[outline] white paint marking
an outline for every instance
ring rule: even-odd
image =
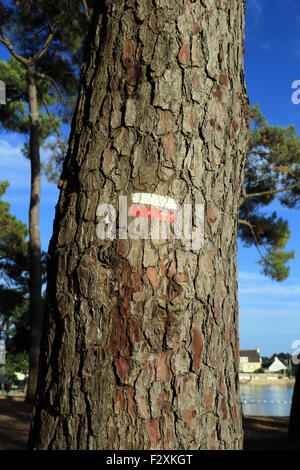
[[[150,193],[135,193],[133,194],[132,195],[132,201],[137,204],[155,206],[155,207],[174,211],[179,210],[179,206],[177,202],[173,199],[172,198]]]

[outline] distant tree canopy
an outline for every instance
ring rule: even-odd
[[[9,184],[7,181],[0,183],[0,296],[0,338],[5,340],[7,352],[5,370],[6,375],[12,379],[14,372],[28,372],[29,330],[29,306],[28,293],[29,271],[28,243],[26,239],[28,232],[27,225],[17,219],[10,212],[10,204],[1,200]]]
[[[40,344],[40,337],[43,318],[43,309],[41,295],[42,280],[41,259],[41,244],[39,228],[39,219],[41,184],[41,170],[40,147],[52,133],[56,133],[56,140],[47,144],[52,154],[46,168],[51,177],[53,162],[63,160],[66,148],[66,142],[60,130],[61,121],[68,121],[77,91],[79,67],[82,55],[84,35],[90,20],[89,4],[85,1],[49,0],[38,0],[34,2],[27,0],[14,0],[10,1],[0,1],[0,42],[5,45],[11,56],[7,62],[1,62],[0,75],[7,85],[8,104],[0,116],[0,121],[4,129],[20,132],[28,136],[22,151],[30,160],[31,172],[29,218],[29,238],[30,272],[29,292],[30,302],[30,372],[26,400],[31,403],[35,395]],[[51,105],[56,105],[56,113],[51,109]]]
[[[295,369],[295,366],[291,363],[292,359],[292,355],[288,353],[281,352],[279,353],[274,353],[272,356],[268,357],[262,357],[262,364],[263,368],[268,368],[274,361],[276,356],[286,367],[290,367],[290,365],[292,369]]]
[[[83,52],[84,36],[88,28],[91,2],[72,0],[45,1],[40,0],[35,2],[25,0],[0,2],[0,40],[12,54],[7,61],[0,61],[0,78],[6,82],[7,96],[7,104],[0,107],[0,124],[3,129],[24,134],[27,138],[23,150],[24,155],[29,157],[29,133],[30,125],[28,111],[28,86],[24,61],[29,57],[33,58],[34,68],[34,78],[38,95],[39,114],[40,146],[44,145],[49,155],[49,160],[43,164],[44,168],[49,179],[53,179],[59,170],[65,154],[67,145],[66,135],[60,130],[62,122],[70,124],[74,109],[77,92],[80,66]],[[52,135],[53,139],[47,139]]]
[[[295,251],[285,251],[286,244],[290,237],[290,232],[288,221],[278,216],[275,211],[270,215],[266,215],[263,210],[277,197],[281,205],[290,208],[300,208],[300,137],[296,136],[296,130],[294,126],[281,127],[277,126],[270,126],[261,112],[258,105],[254,105],[251,112],[252,124],[249,143],[249,148],[245,170],[244,191],[239,216],[240,220],[239,231],[239,236],[246,246],[256,245],[260,252],[261,256],[259,263],[264,274],[278,281],[282,281],[288,277],[289,273],[288,261],[295,258]]]
[[[2,198],[10,184],[6,181],[0,182],[0,281],[0,292],[7,291],[7,305],[13,305],[13,300],[14,292],[23,296],[28,293],[29,272],[29,262],[28,243],[27,239],[28,233],[28,228],[26,224],[16,219],[16,217],[10,213],[10,204],[2,199]],[[43,283],[46,279],[46,253],[42,251],[42,263]],[[0,295],[0,306],[2,300]]]
[[[6,357],[5,372],[6,376],[15,379],[15,373],[19,372],[27,375],[29,370],[30,331],[30,320],[29,299],[24,296],[23,301],[12,310],[8,321],[7,322],[5,331]]]
[[[0,182],[0,266],[1,286],[15,288],[19,291],[24,292],[26,288],[28,265],[28,245],[26,238],[28,231],[27,225],[16,219],[10,212],[10,203],[2,201],[2,197],[5,193],[9,184],[6,180],[5,182]]]
[[[28,290],[28,271],[29,267],[28,250],[28,243],[26,239],[28,232],[27,226],[23,223],[17,220],[10,212],[10,207],[9,203],[3,201],[2,198],[8,186],[8,181],[0,183],[0,280],[0,336],[6,335],[10,324],[18,308],[22,308],[24,304]]]

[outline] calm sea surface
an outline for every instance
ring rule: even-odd
[[[258,385],[240,384],[240,393],[244,415],[280,416],[289,416],[290,414],[291,403],[293,392],[293,385]],[[243,403],[244,399],[247,403]]]

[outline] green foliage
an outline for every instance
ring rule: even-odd
[[[262,367],[257,369],[253,372],[256,373],[265,373],[265,371]]]
[[[0,123],[2,128],[15,132],[19,132],[23,134],[28,132],[29,123],[29,119],[26,113],[27,90],[26,77],[26,71],[23,65],[11,56],[7,61],[1,60],[0,63],[0,76],[6,85],[6,105],[2,105],[0,108]]]
[[[28,354],[24,353],[19,353],[15,355],[8,353],[6,359],[6,364],[4,365],[4,369],[6,377],[10,380],[13,381],[17,378],[15,374],[19,372],[28,376],[29,366]]]
[[[288,353],[284,353],[283,352],[279,353],[275,353],[270,357],[262,357],[262,364],[263,368],[268,368],[273,362],[276,356],[282,363],[286,365],[291,372],[291,375],[295,375],[295,373],[297,366],[292,364],[292,355]],[[286,371],[285,369],[285,373],[287,373]]]
[[[49,154],[50,162],[41,166],[52,181],[59,171],[66,152],[66,138],[60,130],[62,122],[70,124],[70,118],[73,114],[79,81],[79,71],[83,51],[84,37],[88,28],[88,20],[83,2],[78,0],[38,0],[34,2],[26,0],[0,2],[0,27],[13,46],[16,53],[25,58],[34,57],[45,45],[50,33],[54,33],[51,41],[46,51],[35,65],[34,78],[38,92],[40,141],[40,146],[44,146]],[[29,126],[26,66],[16,58],[12,56],[6,61],[0,61],[0,78],[5,81],[7,90],[7,104],[0,107],[0,123],[2,128],[9,131],[19,132],[26,135],[27,139],[23,148],[23,154],[29,158]],[[56,142],[46,142],[50,135],[55,135]],[[92,2],[86,2],[90,8]]]
[[[271,216],[266,215],[262,210],[277,198],[281,204],[290,208],[297,208],[300,200],[300,185],[292,188],[287,191],[272,193],[300,182],[300,137],[296,137],[296,131],[293,126],[281,127],[268,125],[257,104],[252,108],[251,117],[251,128],[245,173],[244,185],[246,194],[250,196],[246,198],[240,208],[239,219],[249,222],[253,228],[243,224],[239,225],[239,236],[246,246],[255,244],[265,252],[258,262],[262,267],[262,273],[278,281],[284,281],[289,275],[288,262],[296,257],[294,251],[285,251],[284,249],[290,237],[290,231],[288,222],[273,212]],[[252,236],[254,231],[256,239]]]
[[[26,72],[24,66],[12,56],[6,61],[0,61],[0,78],[6,82],[7,104],[0,107],[0,129],[21,133],[26,136],[26,141],[22,150],[24,155],[29,159],[29,125],[28,104],[26,76]],[[62,119],[59,119],[56,113],[52,112],[48,114],[42,109],[56,104],[56,97],[49,92],[50,85],[49,81],[37,77],[36,82],[38,91],[39,111],[40,147],[44,144],[47,138],[54,132],[56,128],[59,129],[62,123]]]
[[[27,91],[26,71],[24,65],[12,56],[6,61],[0,60],[0,74],[1,78],[6,84],[6,105],[0,107],[0,128],[7,130],[29,135],[28,97]],[[50,106],[56,104],[56,99],[55,95],[49,92],[51,85],[49,78],[43,79],[37,76],[36,81],[38,92],[38,99],[40,106],[40,114],[39,118],[41,146],[48,136],[52,134],[56,125],[59,128],[62,122],[55,113],[46,114],[42,109],[45,105]]]
[[[80,65],[83,45],[82,37],[88,26],[88,22],[82,1],[78,0],[29,0],[12,0],[10,1],[0,1],[0,25],[4,27],[7,36],[15,46],[18,53],[24,57],[33,57],[39,52],[45,43],[50,31],[55,30],[55,34],[53,39],[47,52],[43,57],[43,63],[40,67],[45,68],[45,63],[49,64],[47,70],[50,76],[59,82],[60,77],[65,81],[66,74],[71,72]],[[70,74],[70,81],[68,86],[72,87],[72,74]],[[54,71],[55,76],[51,75]]]
[[[5,334],[6,348],[7,352],[14,356],[18,355],[20,353],[29,353],[30,343],[30,317],[29,300],[26,296],[13,310],[9,320]]]
[[[16,219],[10,212],[10,205],[1,199],[8,186],[8,182],[2,182],[0,185],[0,276],[1,280],[0,285],[0,337],[8,338],[9,328],[13,321],[20,317],[20,309],[23,309],[21,316],[25,318],[24,313],[24,306],[28,289],[29,267],[28,245],[26,238],[28,232],[26,225]],[[23,331],[21,335],[23,339],[27,338]],[[19,348],[23,352],[26,348]]]
[[[28,243],[26,239],[28,233],[27,226],[15,218],[10,212],[10,205],[1,199],[8,186],[8,181],[0,183],[0,275],[1,279],[0,286],[0,339],[5,339],[6,343],[7,351],[14,355],[21,353],[27,353],[29,350],[29,339],[30,321],[28,292],[29,266]],[[46,271],[46,253],[42,252],[42,279],[45,283]]]
[[[24,302],[24,297],[22,293],[17,289],[12,289],[6,288],[0,285],[0,339],[6,332],[9,323],[14,311]]]
[[[288,378],[292,378],[290,377],[294,376],[294,371],[291,369],[287,369],[285,370],[285,374]]]
[[[286,251],[275,248],[273,250],[269,250],[269,254],[265,258],[258,261],[259,264],[263,266],[263,274],[279,281],[284,281],[288,277],[290,269],[286,264],[291,259],[295,259],[295,252],[293,251],[287,252]]]
[[[26,273],[28,270],[29,265],[28,254],[28,245],[26,238],[28,231],[27,226],[23,223],[17,220],[10,212],[10,207],[9,203],[5,202],[1,199],[9,184],[6,180],[5,182],[0,183],[0,274],[2,281],[1,286],[5,285],[9,287],[25,287],[27,278]]]
[[[50,182],[57,182],[58,178],[61,173],[63,162],[65,158],[67,151],[67,141],[60,139],[49,139],[49,141],[44,144],[43,148],[50,153],[50,157],[46,163],[42,162],[42,167],[44,171],[47,176],[47,180]]]

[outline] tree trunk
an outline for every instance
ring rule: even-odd
[[[298,364],[296,375],[296,379],[294,387],[290,417],[289,423],[288,438],[294,441],[300,442],[300,367]]]
[[[80,90],[66,159],[60,183],[61,190],[49,253],[47,297],[47,313],[44,324],[37,401],[28,448],[43,449],[241,449],[243,440],[238,375],[239,351],[236,249],[237,245],[237,218],[247,145],[249,108],[244,81],[243,60],[244,1],[204,1],[158,0],[154,2],[126,0],[118,2],[106,1],[95,5],[82,72]],[[124,233],[122,220],[115,240],[102,240],[96,232],[100,204],[109,203],[118,209],[119,195],[131,197],[134,193],[151,193],[170,197],[180,203],[205,204],[205,238],[203,247],[188,249],[180,239],[132,239]]]
[[[31,187],[29,217],[29,235],[30,257],[30,283],[29,287],[30,295],[30,341],[29,364],[29,377],[26,398],[26,402],[33,403],[36,393],[41,334],[43,316],[43,312],[41,298],[41,246],[39,226],[40,193],[41,189],[39,142],[39,114],[36,84],[35,84],[33,67],[28,66],[27,71],[27,76],[29,107],[30,129],[30,150],[31,172]]]

